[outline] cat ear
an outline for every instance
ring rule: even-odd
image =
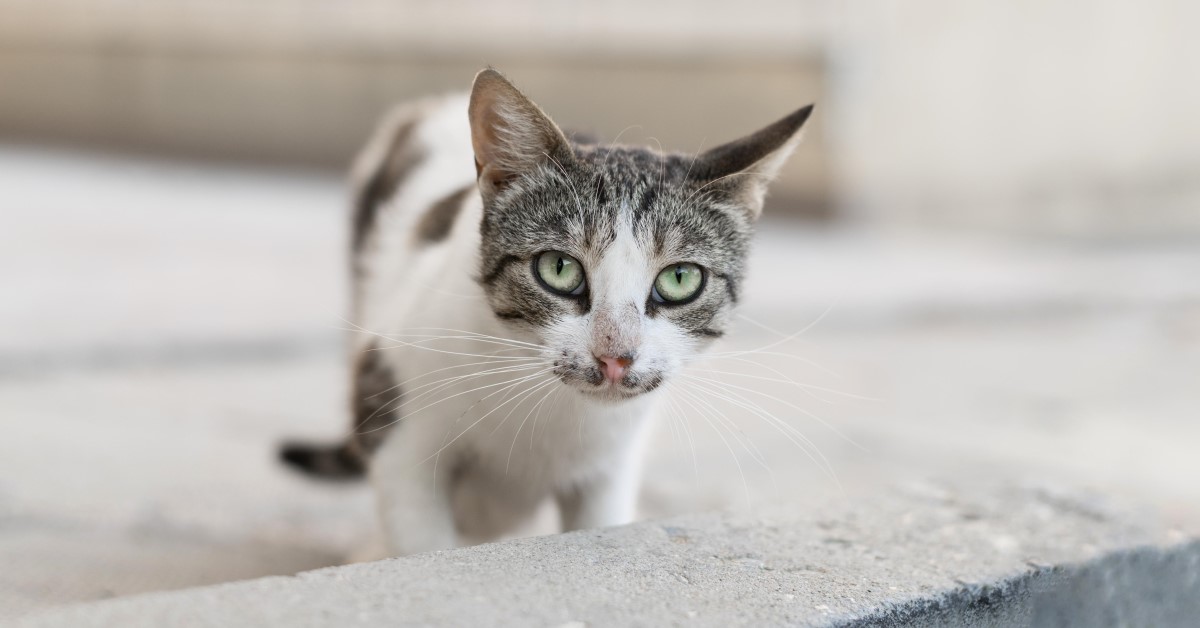
[[[481,191],[486,199],[502,188],[512,179],[552,158],[560,167],[574,158],[565,135],[545,113],[496,70],[489,68],[478,73],[474,81],[468,110],[477,172]]]
[[[752,218],[757,218],[760,214],[768,185],[801,140],[801,129],[813,110],[813,105],[809,105],[752,134],[709,150],[698,157],[689,177],[708,185],[712,185],[729,190],[746,206]]]

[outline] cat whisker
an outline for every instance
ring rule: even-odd
[[[804,452],[807,457],[815,464],[841,489],[841,485],[831,464],[814,442],[793,426],[744,396],[728,390],[723,394],[713,390],[714,385],[704,381],[704,385],[692,386],[692,389],[714,397],[741,408],[764,420],[767,424],[773,426],[786,438]]]
[[[504,387],[482,396],[460,414],[461,418],[481,403],[489,399],[494,396],[504,393],[517,385],[554,370],[552,366],[546,366],[538,370],[520,377],[509,379],[503,382],[496,382],[456,393],[432,403],[428,406],[423,406],[412,414],[417,413],[424,409],[455,397],[490,388]]]
[[[694,473],[694,480],[696,488],[699,488],[698,458],[693,437],[687,422],[686,417],[681,408],[678,401],[674,397],[674,393],[666,397],[679,418],[680,428],[687,440],[690,446]]]
[[[457,383],[490,375],[518,372],[539,367],[545,365],[540,358],[529,358],[530,362],[514,364],[510,362],[505,362],[505,366],[445,378],[423,384],[414,388],[405,390],[403,386],[408,382],[424,376],[418,376],[400,384],[396,384],[365,399],[372,399],[389,392],[398,390],[401,392],[395,396],[354,425],[352,429],[357,430],[382,413],[388,413],[396,411],[412,403],[436,393]],[[437,386],[432,389],[413,397],[413,393],[429,386]]]
[[[849,444],[857,448],[864,453],[869,453],[868,449],[855,441],[817,415],[793,403],[763,391],[718,380],[689,374],[684,374],[685,377],[705,383],[720,387],[729,392],[734,389],[755,394],[785,406],[802,414],[816,421]]]
[[[780,337],[786,337],[788,334],[784,332],[777,330],[746,315],[740,312],[739,312],[734,315],[740,319],[744,320],[761,329]]]
[[[814,361],[801,356],[783,352],[765,351],[755,351],[746,355],[757,355],[789,358],[816,369],[827,375],[839,379],[844,379],[841,375],[825,367]],[[746,358],[741,355],[725,355],[719,354],[710,354],[685,361],[696,363],[702,363],[709,360],[715,361],[720,360],[732,360],[762,367],[782,375],[781,371],[757,361]]]
[[[622,129],[610,143],[601,166],[598,170],[601,172],[605,171],[617,145],[624,134],[629,131],[636,128],[641,129],[644,125],[633,124]]]
[[[430,348],[430,343],[444,340],[448,341],[463,340],[478,342],[483,344],[498,345],[511,349],[523,349],[529,351],[546,352],[545,348],[539,348],[515,346],[506,342],[483,338],[478,338],[462,336],[415,335],[404,336],[385,336],[390,341],[403,343],[398,346],[406,346],[416,348]],[[390,347],[374,347],[366,350],[375,351],[390,348],[398,348],[395,346]],[[420,340],[397,340],[404,337],[421,338]]]
[[[660,194],[664,188],[665,180],[666,158],[661,157],[663,150],[661,141],[656,137],[652,136],[647,138],[647,140],[652,140],[656,143],[658,155],[660,155],[659,160],[658,190]]]
[[[760,450],[737,424],[711,402],[698,396],[692,399],[702,404],[711,411],[713,416],[725,425],[737,442],[742,445],[755,461],[766,470],[772,473],[767,460]]]
[[[744,492],[744,496],[748,507],[751,503],[751,499],[747,480],[740,460],[733,448],[718,427],[687,397],[682,397],[681,401],[685,403],[695,411],[697,416],[703,419],[714,431],[728,450],[739,472]]]
[[[551,388],[545,392],[542,396],[531,408],[519,425],[517,430],[514,434],[505,467],[505,476],[507,477],[511,464],[512,454],[521,431],[524,425],[529,419],[533,412],[555,392],[562,388]],[[551,379],[547,384],[543,384],[543,387],[556,380]],[[506,415],[504,421],[507,421],[509,415]],[[532,441],[532,427],[531,429],[531,443]]]
[[[511,416],[517,409],[519,404],[512,407],[508,413],[499,421],[489,434],[489,436],[493,435],[503,427]],[[550,383],[556,381],[558,381],[552,378],[542,384]]]
[[[833,402],[820,396],[806,386],[781,373],[781,378],[775,378],[752,374],[733,371],[724,371],[708,368],[704,368],[697,365],[696,368],[706,373],[716,375],[727,375],[737,377],[741,377],[774,383],[782,383],[791,385],[797,388],[800,392],[821,403],[832,405]]]
[[[416,402],[458,383],[491,375],[514,373],[542,367],[542,364],[528,364],[528,365],[500,367],[479,372],[456,376],[423,385],[397,395],[381,406],[354,426],[355,431],[382,413],[396,412],[408,405]],[[415,396],[411,394],[429,386],[437,386],[432,389]],[[389,390],[394,390],[399,387],[393,387]]]
[[[531,429],[529,452],[533,452],[534,439],[537,429],[539,420],[544,408],[552,417],[560,399],[559,395],[565,388],[563,387],[553,388],[551,395],[552,399],[549,405],[542,409],[538,410],[534,418],[534,423]]]
[[[639,129],[643,128],[643,125],[637,124],[631,124],[620,131],[608,146],[610,152],[618,144],[621,137],[627,132],[636,128]],[[607,166],[607,155],[605,161],[602,165]]]
[[[486,385],[459,392],[448,396],[421,407],[417,410],[406,413],[405,415],[385,425],[360,433],[365,434],[384,429],[393,425],[409,417],[417,414],[426,409],[462,395],[498,386],[503,386],[507,384],[514,386],[528,380],[553,370],[553,367],[548,367],[534,373],[511,380]],[[493,395],[489,395],[483,398],[488,398]]]
[[[366,399],[373,399],[397,389],[402,389],[410,383],[440,372],[463,368],[481,366],[491,364],[502,364],[513,365],[512,361],[506,360],[495,359],[454,365],[432,370],[410,378],[364,398]],[[532,362],[543,359],[539,357],[529,357],[524,359]],[[445,379],[437,381],[447,381]]]
[[[670,431],[673,445],[678,446],[681,436],[678,430],[677,419],[674,410],[675,409],[669,405],[672,401],[668,396],[666,399],[667,405],[666,410],[668,411],[662,413],[666,418],[668,427]]]
[[[790,443],[795,446],[836,486],[841,490],[841,485],[831,465],[816,446],[808,439],[789,425],[754,404],[748,404],[727,396],[722,395],[704,387],[698,387],[693,390],[747,411],[761,419],[769,426],[776,430]]]
[[[391,333],[387,334],[379,333],[378,336],[401,342],[416,344],[428,343],[437,340],[464,340],[515,348],[524,348],[530,350],[545,350],[546,347],[539,345],[523,344],[507,339],[473,335],[421,334],[414,333],[410,334]],[[416,340],[398,340],[400,339],[418,339]]]
[[[831,402],[812,393],[813,390],[858,400],[877,402],[881,400],[869,397],[816,385],[798,382],[788,377],[774,378],[732,371],[713,370],[705,368],[704,371],[715,374],[750,378],[768,382],[789,384],[796,387],[813,398],[827,404]]]
[[[699,157],[703,151],[703,147],[706,141],[706,136],[701,138],[700,146],[694,155],[685,174],[683,178],[684,181],[687,181],[694,166]]]
[[[733,356],[737,356],[750,354],[773,348],[792,341],[813,328],[818,324],[840,303],[840,299],[829,305],[818,317],[801,329],[778,340],[754,349],[737,351],[732,351],[712,355]],[[693,356],[693,359],[699,359],[701,356]]]
[[[521,371],[545,366],[539,360],[525,364],[515,364],[508,363],[504,366],[492,368],[460,375],[454,375],[434,381],[425,383],[410,389],[404,390],[402,396],[410,396],[417,391],[432,386],[438,387],[432,390],[412,398],[412,402],[436,391],[459,382],[490,375]],[[390,390],[401,388],[398,384]],[[446,386],[438,386],[445,382]]]
[[[499,355],[515,351],[528,350],[521,347],[512,347],[514,348],[501,349],[495,350],[494,353],[499,357],[526,357],[524,356],[511,356]]]
[[[464,416],[487,399],[497,394],[503,393],[502,401],[507,400],[511,394],[512,390],[528,378],[518,378],[517,381],[504,382],[510,384],[477,400],[457,416],[452,424],[448,426],[443,437],[442,446],[434,455],[434,464],[433,473],[436,478],[437,469],[441,453],[450,443],[450,435],[459,424]]]
[[[461,413],[456,418],[453,424],[448,427],[443,439],[442,447],[432,456],[434,459],[434,466],[433,473],[436,478],[437,467],[442,452],[459,437],[463,435],[480,422],[474,423],[453,439],[448,441],[449,435],[460,422],[463,417],[485,400],[501,392],[504,392],[504,396],[500,405],[506,405],[510,400],[511,391],[517,386],[525,380],[519,380],[494,393],[492,393],[478,400]],[[529,392],[530,393],[548,382],[542,382],[532,389],[528,389],[517,396],[521,397],[527,397]],[[521,404],[518,402],[509,413],[509,415]],[[551,377],[550,382],[555,381]],[[481,419],[486,418],[487,414],[486,414]],[[427,457],[422,463],[428,460]],[[508,415],[507,414],[505,418],[506,420]],[[493,430],[494,435],[495,430]]]
[[[475,331],[468,331],[452,329],[443,329],[452,333],[467,334],[461,337],[462,340],[490,340],[503,345],[528,347],[532,349],[547,349],[546,345],[536,345],[536,343],[510,339],[504,337],[475,333]],[[350,325],[350,329],[342,328],[344,330],[376,337],[381,339],[399,342],[404,346],[413,346],[417,348],[425,348],[408,341],[398,340],[391,336],[403,336],[403,334],[384,334],[362,327],[343,318],[343,322]],[[438,339],[438,337],[460,337],[456,336],[441,336],[429,334],[416,334],[416,336],[425,337],[425,339]],[[440,330],[437,328],[411,328],[415,330]],[[480,357],[487,357],[487,355],[480,355]]]
[[[547,345],[518,340],[510,338],[496,336],[472,331],[449,328],[433,327],[412,327],[410,328],[403,328],[394,332],[385,332],[389,335],[403,335],[403,333],[413,331],[439,331],[448,332],[456,334],[466,334],[472,337],[484,338],[493,340],[506,342],[535,348],[546,349]]]
[[[735,315],[740,319],[781,338],[786,338],[790,335],[778,330],[745,315],[741,313]],[[798,356],[793,356],[797,359],[831,376],[841,379],[841,376],[831,370],[824,367],[814,361]]]
[[[532,384],[522,393],[517,396],[502,402],[494,407],[445,444],[437,451],[421,461],[421,465],[438,455],[447,448],[489,416],[515,400],[521,398],[532,390],[546,383],[556,381],[556,378],[552,377],[542,382],[536,382]],[[514,387],[526,380],[522,380],[512,385]]]
[[[463,294],[449,291],[427,283],[419,284],[419,289],[426,291],[456,298],[465,299],[484,299],[487,297],[482,294]]]
[[[500,356],[496,354],[473,353],[458,351],[451,351],[429,346],[419,342],[415,343],[398,340],[380,335],[380,338],[396,343],[390,346],[369,348],[367,351],[380,351],[388,349],[410,348],[442,354],[468,357],[511,360],[517,360],[532,356]]]

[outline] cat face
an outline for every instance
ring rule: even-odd
[[[487,69],[477,77],[470,110],[480,188],[485,206],[481,227],[481,281],[495,315],[517,329],[531,333],[552,357],[555,376],[584,394],[610,400],[629,398],[654,390],[679,371],[688,357],[725,332],[737,296],[753,222],[760,210],[766,181],[793,146],[797,132],[809,112],[806,108],[752,136],[696,156],[661,154],[640,148],[576,144],[567,140],[549,118],[497,73]]]

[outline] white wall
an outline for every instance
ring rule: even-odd
[[[1087,235],[1145,235],[1200,234],[1200,3],[1186,0],[1025,0],[1005,2],[964,2],[960,0],[850,0],[829,40],[835,61],[830,75],[835,96],[832,146],[838,193],[854,216],[867,221],[968,225],[1017,231]]]

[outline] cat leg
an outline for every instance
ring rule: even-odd
[[[616,468],[612,472],[592,477],[585,481],[558,491],[555,496],[559,507],[563,532],[569,531],[627,524],[634,520],[639,484],[639,472],[635,465],[630,465],[625,468]]]
[[[371,466],[371,478],[376,494],[385,545],[391,557],[457,547],[458,542],[451,497],[453,474],[445,459],[450,452],[443,452],[442,464],[435,467],[432,461],[422,462],[430,448],[414,446],[419,440],[402,431],[386,441],[376,454]]]

